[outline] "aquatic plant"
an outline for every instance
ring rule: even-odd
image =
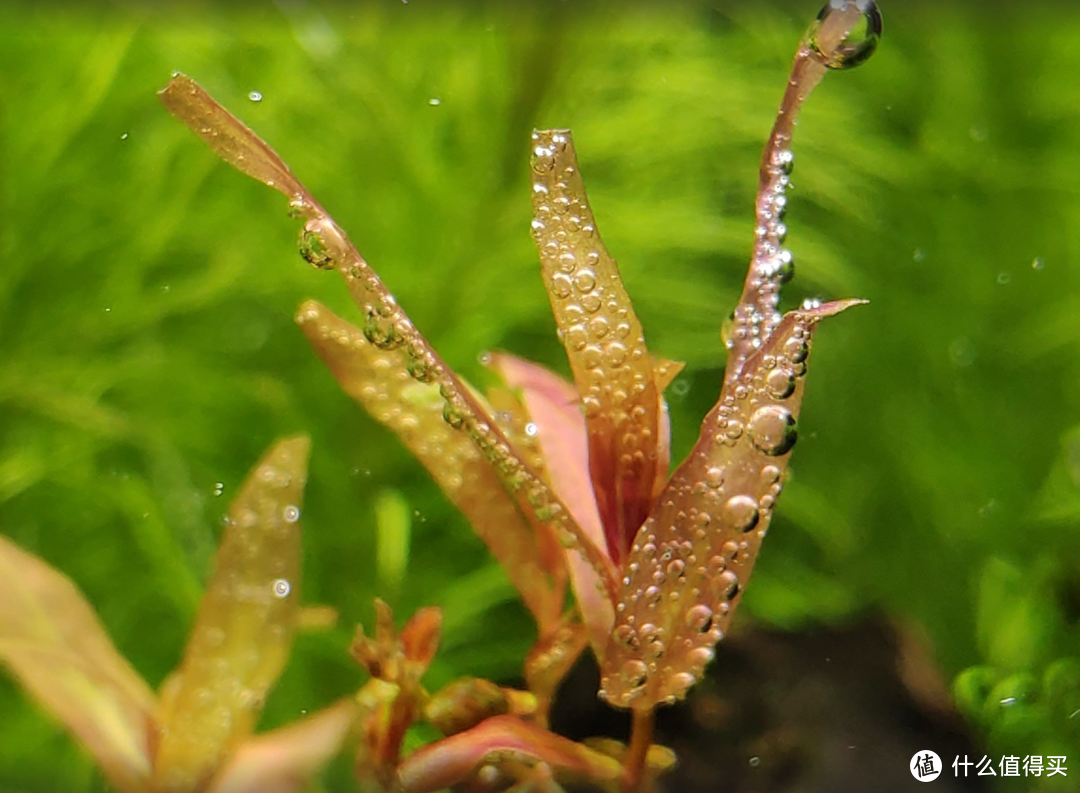
[[[295,437],[278,442],[259,462],[231,505],[215,564],[181,663],[155,695],[115,648],[93,610],[71,580],[0,535],[0,657],[30,693],[57,716],[94,757],[113,788],[124,793],[287,793],[301,789],[338,750],[356,716],[357,705],[348,698],[297,722],[262,735],[252,734],[266,695],[285,666],[302,612],[299,603],[300,537],[299,519],[309,446],[307,437]]]
[[[362,314],[361,327],[353,326],[314,301],[303,304],[296,319],[345,390],[400,436],[470,521],[504,568],[538,623],[538,640],[525,665],[532,701],[510,714],[512,696],[495,691],[482,706],[481,681],[430,700],[451,702],[442,726],[451,735],[398,762],[403,732],[430,702],[419,681],[437,646],[438,612],[420,612],[396,638],[389,609],[380,605],[376,638],[360,638],[353,651],[379,685],[361,699],[378,718],[366,719],[358,769],[361,779],[386,789],[431,790],[463,780],[477,771],[521,785],[551,785],[561,771],[635,791],[648,785],[653,713],[658,705],[681,699],[700,677],[736,610],[773,513],[792,449],[813,331],[818,322],[862,301],[810,302],[782,316],[778,309],[780,287],[793,276],[792,255],[784,248],[786,191],[793,160],[790,144],[798,109],[827,70],[859,65],[873,52],[882,26],[873,2],[830,2],[802,40],[760,170],[754,252],[742,296],[725,331],[729,357],[723,389],[689,457],[669,476],[669,430],[663,393],[681,365],[651,357],[614,261],[599,238],[569,131],[540,131],[533,134],[533,230],[555,319],[573,371],[574,385],[534,364],[500,352],[485,359],[503,383],[483,394],[459,378],[431,347],[344,232],[270,147],[186,76],[177,74],[160,95],[167,108],[231,165],[286,195],[292,216],[302,220],[300,252],[315,267],[339,271]],[[557,684],[588,642],[602,667],[601,697],[634,713],[630,747],[613,749],[614,758],[546,731],[546,714]],[[566,609],[567,586],[573,589],[574,608]],[[523,755],[540,764],[521,765]]]
[[[303,220],[301,252],[314,266],[339,270],[364,317],[358,329],[314,301],[303,304],[296,319],[347,392],[399,435],[472,523],[519,591],[539,626],[536,645],[525,661],[526,692],[467,677],[429,694],[421,682],[439,643],[440,611],[423,609],[396,633],[390,608],[379,601],[373,635],[359,631],[352,654],[371,676],[358,695],[306,720],[258,738],[249,737],[266,691],[281,670],[297,620],[298,503],[307,442],[285,441],[265,458],[233,506],[218,562],[182,665],[156,698],[111,646],[93,612],[66,578],[5,540],[0,557],[12,571],[0,616],[0,655],[30,691],[68,723],[118,790],[190,791],[293,790],[336,750],[351,723],[358,726],[357,776],[362,786],[422,792],[473,778],[479,784],[555,790],[562,779],[585,779],[608,789],[642,790],[674,762],[671,753],[651,743],[654,708],[683,697],[702,674],[739,603],[779,495],[792,447],[815,324],[860,301],[812,302],[781,316],[778,290],[793,274],[791,255],[783,248],[785,192],[791,167],[790,140],[798,108],[827,69],[858,65],[874,50],[881,20],[873,3],[832,2],[804,37],[761,167],[754,254],[741,299],[726,329],[729,361],[723,389],[689,458],[669,476],[669,431],[663,394],[681,365],[651,356],[614,261],[599,238],[569,131],[539,131],[533,139],[533,232],[556,322],[571,364],[573,384],[528,361],[500,352],[485,359],[501,383],[482,393],[459,378],[432,349],[339,227],[269,147],[188,78],[178,75],[161,94],[166,105],[229,163],[287,195],[293,215]],[[587,644],[602,664],[604,699],[634,712],[630,746],[608,741],[577,743],[547,730],[547,713],[558,684]],[[420,718],[448,736],[402,758],[403,735]]]

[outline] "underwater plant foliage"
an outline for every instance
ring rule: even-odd
[[[404,449],[342,396],[290,319],[302,297],[314,297],[347,316],[346,296],[292,253],[293,228],[282,220],[280,200],[215,164],[152,99],[165,74],[182,67],[269,139],[352,236],[447,362],[479,382],[478,352],[503,348],[566,372],[529,238],[527,147],[532,127],[572,127],[603,231],[656,353],[688,364],[670,390],[675,460],[682,459],[723,379],[720,327],[740,288],[752,239],[752,201],[758,154],[809,9],[793,4],[680,5],[669,14],[597,4],[559,15],[539,3],[435,10],[415,2],[344,11],[338,6],[75,10],[0,9],[0,67],[4,81],[0,301],[0,531],[75,579],[130,662],[154,687],[165,678],[194,616],[225,510],[252,462],[277,436],[305,430],[315,447],[305,503],[305,598],[334,604],[345,618],[335,632],[297,638],[292,663],[268,699],[262,727],[281,725],[354,689],[358,674],[342,650],[379,593],[403,616],[428,603],[444,609],[443,642],[429,673],[435,683],[467,673],[500,679],[516,674],[534,629],[506,576]],[[980,16],[963,4],[887,6],[888,43],[869,66],[819,88],[798,129],[789,241],[799,270],[788,299],[858,295],[872,304],[830,324],[803,409],[806,432],[740,619],[787,627],[845,619],[875,607],[921,626],[946,679],[990,753],[1076,754],[1078,569],[1077,377],[1080,285],[1069,235],[1079,206],[1070,175],[1077,145],[1067,113],[1080,21],[1069,9],[1006,9]],[[104,789],[88,759],[5,678],[0,678],[0,781],[12,788]]]

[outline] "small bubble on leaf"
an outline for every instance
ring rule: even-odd
[[[255,103],[260,103],[263,99],[263,95],[258,91],[251,91],[248,95],[248,99]]]
[[[279,578],[275,580],[272,585],[272,588],[274,596],[280,599],[287,597],[291,591],[291,583],[286,579]]]

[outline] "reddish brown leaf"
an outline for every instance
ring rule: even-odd
[[[403,790],[409,793],[428,793],[454,785],[466,779],[483,763],[508,759],[547,763],[556,768],[577,774],[597,782],[618,779],[622,769],[617,761],[589,748],[509,715],[490,718],[474,728],[425,746],[406,759],[399,768],[398,779]]]
[[[801,400],[812,329],[818,321],[861,301],[843,301],[788,313],[764,346],[747,361],[738,379],[725,386],[719,401],[703,422],[700,440],[663,491],[656,509],[636,537],[628,561],[623,599],[617,604],[616,623],[602,667],[603,696],[614,705],[644,708],[682,697],[700,677],[739,602],[769,523],[795,439],[795,424]]]
[[[559,376],[538,365],[505,353],[491,355],[491,365],[509,387],[519,390],[530,419],[535,427],[551,485],[583,531],[600,548],[607,547],[589,476],[587,431],[574,388]],[[576,549],[566,549],[567,557],[576,599],[594,649],[599,658],[604,652],[614,619],[613,606],[594,571]]]
[[[300,308],[296,320],[345,392],[362,404],[374,418],[390,428],[414,454],[451,501],[462,512],[502,566],[541,626],[555,622],[562,610],[563,596],[556,588],[550,571],[543,566],[537,538],[500,482],[496,472],[465,434],[454,429],[443,418],[444,403],[436,385],[417,382],[406,374],[398,351],[383,350],[371,344],[361,331],[316,302],[308,301]]]
[[[533,236],[539,249],[543,275],[557,325],[569,359],[588,430],[590,472],[610,556],[619,565],[635,533],[651,510],[656,481],[666,479],[667,471],[658,467],[659,419],[656,380],[640,322],[635,315],[617,267],[602,242],[585,191],[569,130],[546,130],[533,133]]]
[[[177,73],[165,88],[159,92],[159,98],[171,114],[191,129],[224,161],[246,174],[281,192],[292,200],[308,194],[276,152],[240,121],[209,96],[206,91],[188,76]]]

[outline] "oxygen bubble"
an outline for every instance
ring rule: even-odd
[[[594,274],[591,270],[583,269],[578,271],[574,278],[574,283],[576,288],[583,293],[590,292],[596,287],[596,279]]]
[[[561,273],[553,276],[550,287],[550,291],[558,298],[563,299],[567,298],[571,295],[572,291],[571,281],[569,277]]]
[[[291,591],[291,583],[286,579],[279,578],[275,580],[272,585],[272,590],[275,597],[282,599],[288,596]]]
[[[634,649],[638,645],[636,634],[633,628],[628,625],[624,624],[617,627],[614,632],[614,637],[618,643],[629,648]]]
[[[789,149],[778,149],[773,153],[772,158],[773,165],[783,173],[788,175],[792,172],[794,164],[794,153]]]
[[[733,528],[744,533],[752,530],[758,524],[759,516],[757,501],[752,497],[745,495],[736,495],[729,499],[724,506],[724,517],[729,521]]]
[[[699,647],[692,650],[688,653],[688,658],[695,667],[702,668],[714,659],[714,651],[708,647]]]
[[[809,348],[805,341],[799,338],[791,337],[784,343],[784,352],[792,363],[801,363],[806,360],[809,354]]]
[[[779,481],[782,472],[779,467],[772,465],[767,465],[760,470],[760,478],[763,484],[770,485]]]
[[[647,678],[648,668],[644,662],[636,659],[631,659],[626,662],[622,669],[622,674],[623,680],[629,688],[633,689],[638,688],[644,685]]]
[[[300,509],[294,505],[287,505],[283,511],[283,519],[288,523],[294,523],[298,521],[301,513]]]
[[[883,30],[882,18],[876,3],[871,0],[830,0],[807,31],[806,41],[816,59],[830,69],[842,70],[856,67],[869,59],[876,49]],[[839,41],[835,40],[836,32],[834,25],[844,24],[843,18],[834,19],[834,15],[850,13],[853,8],[859,15],[847,32]]]
[[[766,378],[766,387],[770,396],[776,399],[785,399],[791,396],[795,389],[795,378],[792,372],[783,368],[775,368],[769,372]]]
[[[301,256],[310,264],[318,269],[333,269],[335,265],[334,258],[329,251],[325,237],[309,223],[301,230],[298,245]]]
[[[260,103],[263,99],[263,95],[258,91],[251,91],[248,95],[249,100],[255,103]]]
[[[685,620],[687,627],[694,631],[703,633],[708,631],[712,626],[713,612],[709,607],[703,604],[699,604],[689,609],[685,616]]]
[[[726,570],[719,575],[714,581],[715,588],[721,598],[729,600],[733,599],[739,593],[739,579],[736,573],[730,570]]]
[[[749,431],[754,446],[760,451],[771,456],[779,456],[791,450],[797,440],[796,422],[792,413],[782,406],[770,405],[758,409],[750,419]]]

